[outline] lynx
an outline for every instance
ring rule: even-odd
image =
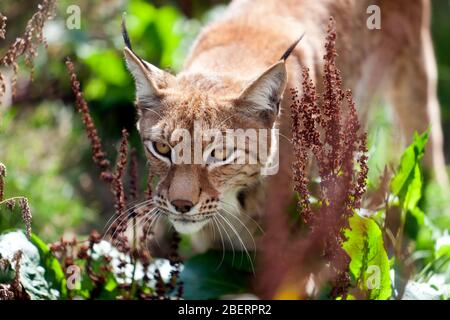
[[[136,84],[136,102],[139,118],[137,124],[146,151],[151,171],[159,177],[153,200],[155,217],[166,216],[179,232],[192,234],[196,250],[201,250],[222,245],[243,250],[255,248],[254,237],[260,233],[261,219],[267,210],[282,212],[293,199],[291,172],[292,153],[289,141],[283,137],[291,137],[289,108],[292,98],[288,88],[301,88],[301,67],[308,67],[317,86],[321,91],[323,45],[330,16],[335,18],[338,35],[338,66],[341,70],[345,88],[352,88],[358,107],[359,117],[364,123],[368,122],[369,109],[375,97],[381,96],[387,99],[392,107],[399,135],[392,140],[402,144],[407,143],[415,131],[422,132],[431,127],[431,140],[426,159],[427,164],[441,184],[447,184],[443,151],[443,138],[440,120],[440,112],[436,91],[436,66],[430,34],[430,2],[424,0],[234,0],[219,20],[204,28],[194,44],[181,72],[175,76],[146,62],[134,53],[126,36],[125,60]],[[252,164],[229,162],[239,152],[246,155],[248,144],[230,150],[221,145],[211,151],[210,141],[202,140],[204,163],[176,163],[174,148],[181,141],[172,134],[177,129],[184,129],[193,136],[196,122],[204,129],[217,129],[222,132],[231,129],[279,129],[278,140],[272,135],[267,138],[268,149],[279,154],[278,172],[274,175],[262,176],[261,169],[270,165],[270,159]],[[369,30],[366,25],[369,5],[377,5],[381,10],[381,30]],[[297,47],[298,39],[304,32],[305,36]]]

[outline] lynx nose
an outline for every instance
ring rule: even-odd
[[[179,213],[185,213],[191,210],[191,209],[194,205],[191,201],[185,200],[175,200],[171,202],[171,203]]]

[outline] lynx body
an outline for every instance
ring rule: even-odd
[[[344,87],[352,89],[357,103],[360,119],[367,124],[370,104],[376,96],[385,97],[391,104],[399,137],[392,138],[400,145],[409,142],[415,130],[421,132],[431,126],[431,141],[425,161],[443,185],[446,181],[440,113],[436,92],[436,66],[430,35],[430,3],[426,0],[234,0],[221,19],[204,28],[193,46],[182,71],[176,76],[159,69],[137,57],[129,47],[124,50],[127,64],[136,82],[137,107],[139,115],[138,126],[152,170],[160,179],[153,199],[158,213],[167,217],[178,231],[193,234],[197,249],[203,250],[213,246],[223,246],[252,250],[261,219],[266,211],[281,212],[292,202],[291,173],[291,146],[287,138],[291,137],[289,107],[292,101],[288,88],[301,88],[301,67],[308,67],[320,93],[326,28],[331,15],[336,21],[338,40],[338,66],[342,72]],[[212,162],[175,164],[173,149],[179,140],[173,137],[174,130],[182,128],[194,136],[196,122],[204,129],[218,129],[222,132],[231,129],[280,129],[279,144],[271,136],[267,140],[269,152],[279,151],[279,166],[276,175],[261,176],[261,168],[270,164],[269,160],[255,164],[237,164],[226,162],[238,152],[247,153],[246,146],[229,151],[218,149],[202,156]],[[366,26],[368,5],[378,5],[381,11],[381,30],[371,30]],[[279,59],[304,31],[306,35],[287,60]],[[208,150],[208,141],[202,141],[203,149]]]

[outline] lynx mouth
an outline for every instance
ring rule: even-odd
[[[183,234],[192,234],[197,232],[201,230],[205,225],[209,223],[210,219],[211,216],[201,217],[202,218],[184,217],[178,217],[180,216],[175,217],[172,215],[167,216],[176,230],[177,231]]]
[[[199,219],[182,218],[171,218],[172,222],[173,221],[184,223],[199,223],[209,219],[209,217],[205,217],[207,218]]]

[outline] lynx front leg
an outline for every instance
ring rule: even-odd
[[[443,136],[441,124],[440,108],[437,96],[437,89],[436,85],[437,77],[436,63],[435,59],[429,30],[422,30],[420,38],[414,45],[404,51],[400,58],[396,61],[390,91],[390,96],[396,115],[396,122],[400,127],[402,137],[404,142],[410,142],[415,131],[420,133],[430,128],[431,134],[425,157],[425,166],[433,171],[436,179],[440,185],[448,189],[448,178],[446,172],[444,155],[443,150]]]

